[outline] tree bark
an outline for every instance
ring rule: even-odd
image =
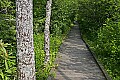
[[[45,25],[44,34],[45,42],[44,46],[46,55],[45,58],[45,65],[48,61],[49,63],[50,57],[50,33],[49,28],[50,24],[51,10],[52,0],[47,0],[46,9],[46,16]]]
[[[32,2],[33,4],[32,0],[16,0],[16,24],[17,36],[16,34],[17,42],[17,62],[18,70],[17,68],[18,74],[18,80],[36,80],[35,75],[35,67],[34,52],[33,37],[33,6]]]

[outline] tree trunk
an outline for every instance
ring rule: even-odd
[[[45,65],[48,61],[49,63],[50,57],[50,33],[49,29],[50,23],[51,12],[51,8],[52,0],[47,0],[46,9],[46,14],[45,27],[44,34],[45,38],[45,42],[44,46],[46,55],[45,58]]]
[[[33,37],[33,7],[32,0],[16,0],[16,24],[17,36],[16,34],[17,40],[17,61],[18,71],[17,69],[18,73],[18,80],[36,80],[35,77],[35,67],[34,52]]]

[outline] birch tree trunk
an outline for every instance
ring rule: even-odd
[[[17,40],[17,58],[18,74],[18,80],[36,80],[35,77],[35,66],[34,53],[33,38],[33,7],[32,0],[16,0],[16,24],[17,36],[16,34]]]
[[[47,0],[46,9],[46,14],[45,27],[44,34],[45,42],[44,46],[46,55],[45,58],[45,65],[48,61],[49,63],[50,57],[50,33],[49,28],[50,24],[51,10],[52,0]]]

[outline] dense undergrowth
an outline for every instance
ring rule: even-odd
[[[118,0],[97,0],[99,1],[93,0],[87,0],[83,1],[80,1],[79,9],[79,13],[77,14],[80,14],[78,19],[80,24],[80,27],[82,34],[83,37],[90,46],[90,47],[94,52],[100,61],[103,65],[106,70],[109,74],[111,76],[112,80],[120,80],[120,1]]]
[[[38,35],[34,35],[34,42],[35,50],[36,64],[36,69],[37,73],[36,71],[37,76],[37,80],[47,80],[45,79],[49,76],[47,75],[52,75],[48,72],[50,72],[51,68],[55,67],[57,65],[53,64],[53,63],[56,57],[56,55],[58,51],[60,44],[61,44],[64,37],[59,37],[61,36],[52,37],[51,35],[50,40],[51,38],[50,45],[51,43],[50,48],[50,60],[49,64],[45,65],[44,64],[44,59],[45,55],[44,50],[44,39],[43,41],[44,37],[44,34],[36,34]]]

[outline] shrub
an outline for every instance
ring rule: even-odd
[[[34,43],[35,53],[36,67],[36,71],[37,79],[40,80],[46,80],[47,78],[50,74],[50,72],[51,68],[55,66],[54,63],[54,61],[56,57],[56,55],[58,51],[59,47],[62,42],[62,37],[57,36],[59,37],[52,37],[51,35],[50,40],[50,45],[51,43],[50,48],[50,62],[46,65],[44,65],[45,52],[44,51],[44,35],[42,34],[34,34]]]
[[[2,41],[1,39],[0,41],[0,79],[3,80],[16,80],[16,74],[17,76],[16,71],[16,57],[13,55],[12,50],[8,52],[6,52],[8,51],[4,48],[7,47],[11,44],[6,43],[5,45]]]

